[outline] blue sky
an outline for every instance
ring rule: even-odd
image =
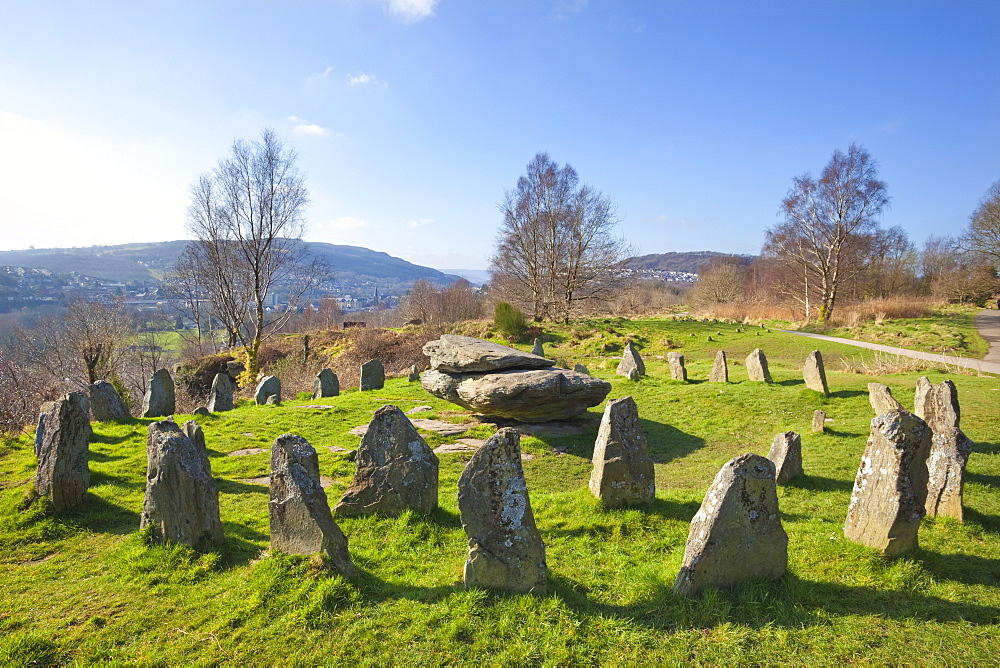
[[[919,246],[929,234],[957,234],[991,183],[1000,178],[1000,6],[996,0],[822,2],[813,0],[733,2],[554,0],[367,0],[186,2],[0,1],[0,249],[123,243],[183,238],[189,185],[227,152],[234,138],[253,138],[269,126],[296,149],[312,195],[307,239],[363,246],[443,269],[486,268],[500,220],[496,205],[539,150],[575,167],[582,180],[617,202],[621,234],[641,253],[698,250],[756,253],[795,175],[820,171],[834,150],[858,141],[878,160],[893,203],[882,223],[902,226]]]

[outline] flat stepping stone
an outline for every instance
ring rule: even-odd
[[[333,453],[337,454],[338,453],[345,453],[350,451],[345,448],[338,446],[328,446],[328,450]]]
[[[457,453],[476,452],[480,446],[470,445],[465,443],[458,442],[454,443],[444,444],[432,450],[437,454],[452,453]]]
[[[246,433],[242,433],[241,435],[245,437],[254,438],[258,437],[257,436],[257,435],[253,433],[248,432]]]
[[[520,456],[522,461],[530,461],[536,459],[536,455],[526,453],[522,453]]]
[[[410,415],[415,413],[433,410],[433,406],[423,405],[422,406],[418,406],[410,409],[405,412],[406,415]]]
[[[363,436],[367,433],[368,429],[368,424],[362,425],[354,428],[348,431],[348,434],[359,436]]]
[[[459,425],[439,420],[416,418],[410,420],[414,427],[428,431],[435,432],[444,436],[450,436],[463,433],[468,430],[468,425]],[[368,430],[368,425],[362,425],[349,430],[348,434],[359,436],[364,436]]]
[[[268,452],[268,449],[261,448],[257,447],[247,448],[234,451],[230,452],[227,456],[233,457],[236,456],[240,456],[253,455]]]
[[[312,409],[318,409],[322,410],[327,409],[331,409],[331,406],[321,405],[302,405],[298,406],[295,406],[295,408]]]

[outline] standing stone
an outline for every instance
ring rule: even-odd
[[[231,360],[226,363],[226,372],[235,383],[239,377],[246,369],[244,364],[235,360]]]
[[[88,461],[88,444],[92,432],[88,415],[84,407],[86,396],[83,392],[72,392],[53,402],[47,402],[42,409],[36,434],[36,449],[38,460],[34,489],[38,495],[49,499],[54,510],[59,511],[69,510],[83,503],[90,480]]]
[[[801,437],[792,430],[777,434],[773,441],[767,457],[776,467],[775,480],[776,484],[783,484],[803,473],[801,449]]]
[[[173,379],[168,370],[159,368],[152,376],[149,387],[144,397],[142,418],[171,416],[175,410],[175,392]]]
[[[131,417],[129,410],[113,385],[108,381],[100,380],[90,386],[90,411],[95,422],[127,422]]]
[[[813,415],[812,426],[812,431],[815,433],[823,433],[825,430],[826,415],[825,411],[819,410],[815,410]]]
[[[631,381],[635,382],[639,382],[641,378],[641,374],[638,368],[632,368],[628,373],[627,378]]]
[[[685,366],[684,355],[678,352],[669,352],[667,357],[672,379],[687,382],[687,372]]]
[[[775,468],[771,460],[749,453],[736,457],[725,464],[715,478],[691,524],[681,568],[672,590],[679,595],[694,596],[706,587],[731,587],[753,577],[777,579],[783,575],[787,567],[787,536],[781,524],[775,484]]]
[[[265,376],[259,382],[255,391],[255,405],[276,404],[281,402],[281,387],[280,380],[274,376]]]
[[[317,374],[314,380],[314,387],[313,398],[316,399],[326,398],[339,396],[339,378],[330,368],[325,368]]]
[[[224,537],[219,511],[218,492],[213,478],[206,450],[189,439],[171,419],[151,423],[148,428],[147,449],[147,481],[139,529],[151,527],[154,540],[160,543],[180,543],[201,551],[207,551],[223,543]]]
[[[590,375],[590,372],[587,366],[583,364],[578,363],[574,365],[573,371],[579,373],[585,374],[586,375]]]
[[[877,415],[881,415],[893,410],[905,410],[899,402],[892,396],[890,388],[883,384],[873,382],[868,384],[869,398],[871,406]]]
[[[768,364],[765,356],[761,349],[757,348],[748,355],[745,361],[749,380],[770,383],[773,381],[769,372]]]
[[[821,393],[825,396],[829,396],[829,390],[823,360],[820,351],[814,350],[809,355],[806,360],[803,371],[803,376],[805,383],[808,388]]]
[[[639,422],[637,406],[631,396],[607,402],[596,441],[593,456],[593,467],[589,485],[590,491],[608,507],[618,507],[647,503],[655,498],[655,478],[653,462],[649,456],[647,442]]]
[[[360,390],[365,391],[380,389],[384,388],[385,374],[382,362],[377,359],[373,359],[361,365]]]
[[[347,538],[333,518],[325,492],[321,486],[318,458],[315,449],[303,437],[292,434],[285,434],[277,437],[271,449],[270,499],[268,504],[270,524],[270,548],[290,555],[324,553],[340,573],[349,577],[358,573],[350,558]]]
[[[633,346],[631,341],[626,343],[621,361],[616,370],[617,375],[632,378],[634,370],[638,376],[645,375],[645,368],[643,360]]]
[[[934,387],[927,377],[924,376],[917,379],[914,403],[914,414],[929,423],[929,416],[932,411],[931,404],[933,400]]]
[[[903,410],[893,409],[879,415],[871,421],[871,430],[855,481],[844,530],[845,538],[878,549],[887,557],[895,557],[917,546],[917,531],[925,510],[927,491],[927,470],[926,463],[931,443],[931,430],[921,418]]]
[[[203,430],[199,423],[193,420],[189,420],[184,422],[181,428],[182,433],[203,450],[207,450],[206,442]]]
[[[544,348],[542,340],[539,338],[535,338],[533,342],[532,354],[540,357],[544,357]]]
[[[973,448],[973,442],[959,429],[960,415],[957,390],[951,380],[947,380],[933,387],[925,376],[918,380],[916,414],[926,421],[932,432],[930,453],[927,461],[928,485],[925,506],[926,514],[932,517],[941,516],[952,517],[963,522],[964,516],[962,504],[966,463]],[[921,388],[922,381],[931,389]]]
[[[207,416],[211,415],[211,413],[206,406],[200,406],[195,408],[192,414],[198,416]]]
[[[234,409],[234,392],[237,387],[228,372],[219,372],[214,378],[209,395],[209,399],[207,407],[209,411],[213,413],[229,411]]]
[[[729,379],[726,353],[720,349],[716,354],[709,377],[709,382],[715,382],[728,383]]]
[[[535,524],[521,462],[518,432],[511,428],[502,428],[471,457],[458,482],[458,504],[464,529],[469,539],[469,550],[463,574],[466,587],[482,587],[544,595],[547,591],[547,570],[544,545]]]
[[[416,365],[412,365],[408,374],[407,378],[408,382],[416,382],[420,381],[420,371]]]
[[[355,460],[357,467],[353,480],[334,510],[339,514],[346,516],[359,516],[375,514],[395,516],[408,509],[427,515],[436,509],[438,501],[438,458],[426,444],[405,414],[397,406],[387,405],[377,410],[358,448]]]

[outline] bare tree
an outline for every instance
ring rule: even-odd
[[[525,305],[535,321],[557,317],[567,321],[577,303],[605,297],[620,285],[619,270],[626,250],[624,242],[612,235],[618,220],[610,199],[588,186],[579,186],[578,174],[570,165],[560,166],[545,153],[539,153],[527,166],[527,173],[520,177],[514,190],[507,191],[499,207],[504,217],[491,265],[491,286],[505,298]]]
[[[785,221],[766,231],[764,253],[795,269],[791,274],[800,277],[802,299],[809,313],[811,294],[818,297],[818,318],[822,323],[831,317],[841,286],[864,267],[866,236],[877,230],[878,220],[889,202],[886,184],[878,178],[877,164],[866,150],[852,143],[846,154],[836,150],[818,180],[807,174],[794,178],[792,187],[783,202],[781,211]]]
[[[323,268],[317,261],[307,261],[301,240],[306,224],[304,216],[309,195],[297,167],[295,151],[285,147],[272,129],[264,129],[260,141],[235,140],[227,157],[221,159],[212,173],[201,176],[191,189],[192,200],[189,207],[188,228],[195,240],[191,245],[189,262],[201,280],[201,288],[213,307],[213,312],[225,328],[229,345],[242,345],[247,357],[247,376],[253,378],[258,370],[257,356],[261,343],[272,335],[295,311],[298,300],[316,285]],[[268,299],[281,288],[288,305],[281,309],[268,309]]]
[[[711,259],[699,268],[697,280],[691,288],[688,294],[689,301],[694,305],[701,306],[733,302],[742,298],[744,293],[744,280],[740,266],[742,259],[737,256],[724,256]]]
[[[960,242],[964,249],[976,252],[988,258],[995,267],[1000,267],[1000,179],[991,185],[970,217],[970,223]]]

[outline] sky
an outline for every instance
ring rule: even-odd
[[[0,0],[0,250],[116,244],[184,239],[189,186],[227,154],[235,139],[255,139],[269,126],[295,151],[311,195],[306,240],[367,247],[438,269],[486,269],[501,221],[497,206],[537,152],[544,151],[616,202],[620,233],[638,254],[702,250],[757,254],[795,175],[820,172],[834,151],[858,142],[877,160],[892,202],[881,223],[901,226],[918,246],[930,235],[957,234],[1000,171],[1000,6],[997,0],[730,1],[698,0],[195,0]]]

